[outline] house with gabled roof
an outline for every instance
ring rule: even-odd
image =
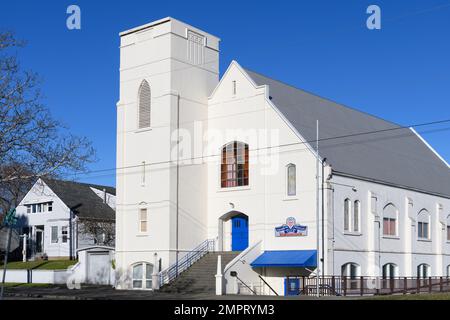
[[[77,250],[95,245],[113,246],[115,237],[115,188],[106,186],[45,178],[39,178],[17,206],[16,213],[20,224],[21,234],[27,236],[27,255],[29,259],[44,258],[53,259],[76,258]]]
[[[400,281],[406,277],[450,276],[450,172],[448,163],[412,128],[408,128],[329,100],[244,68],[233,60],[225,73],[219,78],[220,38],[169,17],[120,33],[120,99],[117,104],[117,195],[120,206],[117,211],[116,267],[122,276],[117,288],[199,292],[279,294],[296,294],[308,287],[307,279],[334,279],[359,292],[361,275],[371,280],[362,287],[380,289],[381,279]],[[197,260],[203,260],[194,268],[190,269]],[[217,267],[209,265],[213,260]]]

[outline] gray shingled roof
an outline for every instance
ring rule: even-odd
[[[348,175],[440,195],[450,199],[450,171],[447,165],[411,130],[373,116],[325,99],[249,70],[245,70],[257,85],[268,85],[271,100],[304,138],[308,141],[316,141],[316,120],[319,120],[319,140],[334,137],[395,128],[401,129],[337,139],[319,141],[319,153],[322,158],[326,158],[336,174]],[[315,150],[315,142],[310,143]]]
[[[113,187],[67,181],[50,179],[43,179],[48,186],[68,207],[73,209],[73,211],[79,218],[92,219],[115,220],[115,211],[98,196],[90,187],[101,190],[105,189],[107,193],[115,195],[117,191]]]

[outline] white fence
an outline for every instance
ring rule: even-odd
[[[6,275],[5,282],[12,283],[36,283],[59,284],[65,284],[68,278],[72,273],[72,271],[64,270],[31,270],[21,269],[19,270],[7,270]],[[0,268],[0,274],[3,274],[3,270]]]

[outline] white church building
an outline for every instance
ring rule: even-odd
[[[321,275],[332,276],[415,277],[448,276],[450,269],[450,167],[418,133],[413,130],[331,101],[244,68],[235,61],[219,76],[220,38],[169,17],[120,33],[120,99],[117,104],[116,265],[119,289],[156,289],[169,267],[183,268],[184,258],[207,241],[209,251],[237,253],[217,271],[223,279],[224,293],[236,293],[245,286],[252,288],[263,287],[259,292],[285,294],[300,286],[298,277]]]

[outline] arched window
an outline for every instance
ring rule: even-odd
[[[427,264],[419,264],[417,268],[417,277],[420,278],[426,278],[430,276],[430,266]]]
[[[288,164],[287,167],[287,195],[290,196],[295,196],[296,194],[296,165],[292,164]]]
[[[390,279],[395,277],[398,276],[398,271],[397,273],[398,268],[396,264],[392,263],[388,263],[382,266],[382,275],[383,279]]]
[[[358,264],[354,263],[347,263],[341,266],[341,275],[349,280],[348,283],[350,289],[356,289],[358,286],[358,278],[360,275],[360,267]]]
[[[132,269],[132,283],[133,289],[152,289],[152,283],[153,265],[148,263],[142,262],[141,263],[135,264]]]
[[[396,207],[393,204],[389,204],[383,208],[383,235],[390,236],[395,236],[397,235],[397,231],[398,211]]]
[[[146,128],[150,127],[151,109],[151,92],[150,87],[147,81],[143,80],[140,86],[138,94],[138,125],[139,129]]]
[[[341,269],[342,275],[343,276],[349,277],[351,279],[356,279],[359,275],[359,271],[360,266],[358,264],[354,263],[347,263],[343,265],[342,265]]]
[[[419,212],[417,220],[417,224],[418,238],[421,239],[430,239],[430,216],[427,210],[424,209]]]
[[[450,214],[447,218],[446,223],[447,227],[446,225],[447,235],[447,241],[450,241]]]
[[[350,231],[350,220],[351,204],[351,200],[347,198],[347,199],[344,200],[344,231]]]
[[[353,224],[352,222],[354,232],[359,232],[360,226],[359,228],[360,218],[360,202],[361,201],[358,200],[354,201],[353,214]]]
[[[249,148],[247,144],[240,142],[233,141],[224,146],[222,150],[221,173],[221,187],[224,188],[244,186],[249,186]]]

